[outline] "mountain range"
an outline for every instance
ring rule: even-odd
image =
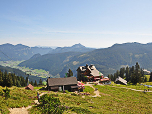
[[[96,48],[88,48],[84,46],[79,43],[80,44],[76,44],[70,47],[58,47],[55,49],[49,51],[49,53],[56,54],[54,53],[58,53],[71,52],[87,52],[92,51]]]
[[[80,44],[76,44],[70,47],[58,47],[55,49],[53,49],[49,47],[31,47],[24,45],[20,44],[14,45],[8,43],[6,44],[0,45],[0,61],[5,61],[12,60],[16,61],[17,60],[21,61],[22,60],[26,60],[30,59],[33,55],[38,54],[42,55],[50,53],[51,54],[68,52],[70,51],[75,52],[86,52],[94,50],[94,48],[87,48],[84,46]]]
[[[152,69],[152,43],[145,44],[141,44],[136,42],[132,43],[116,44],[108,48],[101,49],[97,49],[87,52],[70,52],[72,51],[67,52],[50,54],[50,53],[43,55],[36,55],[30,59],[21,63],[20,66],[26,66],[32,68],[43,69],[47,70],[53,75],[60,75],[60,77],[64,77],[69,68],[73,71],[75,77],[76,75],[76,71],[79,66],[83,66],[87,64],[94,64],[98,70],[104,74],[105,75],[109,75],[107,74],[113,73],[121,67],[126,66],[133,66],[137,62],[139,63],[141,67],[147,69],[151,71]]]

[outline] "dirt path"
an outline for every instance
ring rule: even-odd
[[[13,108],[9,109],[10,113],[11,114],[28,114],[28,111],[27,110],[31,108],[32,108],[32,106],[28,106],[28,107],[17,108]]]
[[[124,87],[111,86],[111,87],[122,88],[129,89],[135,91],[145,92],[143,91],[145,90],[139,90],[130,88]],[[152,92],[152,91],[144,91],[147,92]]]
[[[10,114],[28,114],[28,111],[27,110],[31,108],[32,108],[32,106],[28,106],[28,107],[14,108],[10,108],[10,110],[9,108]],[[35,104],[39,104],[38,100],[34,100]],[[41,96],[47,93],[48,92],[44,93],[44,92],[39,95]]]
[[[93,88],[94,89],[94,93],[95,95],[91,97],[101,97],[100,94],[101,93],[97,90],[95,90],[95,88],[91,85],[93,84],[87,84],[89,83],[85,84],[85,86],[89,86]]]

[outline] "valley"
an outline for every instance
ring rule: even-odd
[[[31,74],[33,76],[41,77],[42,78],[46,78],[51,76],[48,71],[47,71],[40,69],[34,69],[26,67],[21,67],[17,65],[19,64],[24,61],[0,61],[0,65],[6,67],[8,67],[18,69],[24,72],[28,71],[32,71]]]

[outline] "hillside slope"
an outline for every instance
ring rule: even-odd
[[[50,74],[55,75],[56,75],[61,72],[64,67],[66,67],[66,65],[70,62],[71,58],[72,58],[77,55],[82,54],[79,52],[67,52],[63,53],[53,54],[48,54],[40,56],[41,55],[37,56],[34,56],[30,59],[19,64],[19,66],[25,66],[30,68],[39,69],[43,69],[50,72]]]
[[[50,74],[55,75],[59,73],[62,78],[69,68],[73,70],[75,77],[76,75],[76,70],[79,66],[83,66],[87,64],[94,64],[98,70],[104,74],[104,75],[108,75],[109,73],[113,73],[121,67],[124,66],[128,65],[131,66],[135,64],[137,62],[139,63],[141,67],[150,70],[152,70],[152,59],[151,61],[152,55],[152,45],[151,43],[147,44],[133,43],[127,43],[123,44],[116,44],[111,47],[104,49],[97,49],[93,51],[85,53],[70,55],[73,53],[66,53],[50,55],[51,54],[44,55],[40,57],[32,59],[31,59],[20,64],[22,66],[27,66],[27,67],[43,69],[51,71],[50,72]],[[68,62],[65,62],[66,59],[68,59]],[[70,59],[67,58],[70,56]]]
[[[6,72],[10,73],[8,72],[13,73],[17,76],[21,76],[24,77],[25,80],[27,76],[28,75],[24,74],[26,73],[18,69],[7,67],[1,66],[0,64],[0,70],[3,72],[8,71]],[[33,81],[34,83],[35,79],[38,83],[41,78],[42,80],[42,78],[35,76],[31,76],[30,74],[29,79],[29,81]],[[46,79],[44,78],[43,78],[44,80]]]

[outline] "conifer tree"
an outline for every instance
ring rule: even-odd
[[[26,81],[25,79],[26,84],[28,84],[28,77],[26,77]]]
[[[120,69],[120,77],[123,78],[124,78],[125,70],[124,66],[123,68]]]
[[[135,70],[137,81],[137,83],[141,83],[142,81],[142,76],[140,67],[138,63],[138,61],[135,66]]]
[[[142,81],[142,77],[140,67],[138,63],[138,61],[135,66],[135,70],[132,72],[131,77],[131,82],[134,84],[141,83]]]
[[[126,72],[126,79],[128,83],[130,80],[129,69],[128,65],[126,68],[125,74]]]
[[[7,83],[8,78],[7,71],[4,72],[3,82],[3,86],[7,86],[7,85],[8,81]]]
[[[37,86],[37,81],[35,79],[34,86]]]
[[[0,69],[0,86],[4,85],[3,84],[3,74]]]
[[[114,80],[115,82],[114,77],[111,73],[111,79],[113,82]]]
[[[26,86],[26,83],[24,77],[21,77],[21,86]]]
[[[39,83],[39,85],[42,85],[42,80],[40,78]]]
[[[118,69],[116,73],[116,77],[117,79],[120,75],[120,73]]]
[[[118,78],[116,73],[114,73],[114,78],[113,79],[115,82],[116,78]]]
[[[30,84],[33,85],[34,85],[33,81],[31,81]]]
[[[11,74],[13,83],[14,86],[16,86],[17,81],[16,83],[17,79],[17,78],[15,74],[13,73]]]
[[[111,75],[109,74],[108,73],[108,78],[112,79],[111,78]]]
[[[13,83],[11,73],[9,73],[8,76],[7,83],[7,87],[12,87],[13,85]]]
[[[16,86],[19,87],[21,87],[20,81],[18,79],[16,82]]]
[[[68,72],[67,76],[69,77],[73,76],[73,73],[71,69],[69,69]]]

